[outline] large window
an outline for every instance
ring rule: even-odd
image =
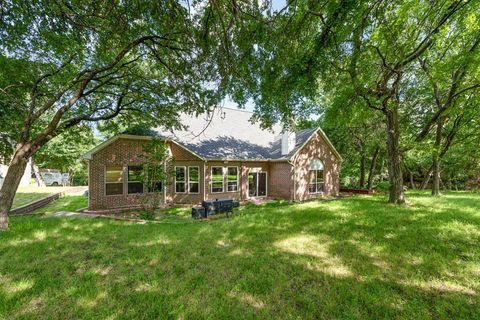
[[[186,167],[175,167],[175,192],[178,193],[186,193]]]
[[[309,173],[309,193],[318,193],[323,192],[324,182],[324,166],[322,162],[318,159],[313,159],[310,164]]]
[[[238,191],[238,167],[228,167],[227,170],[227,189],[229,192],[233,192]]]
[[[144,186],[143,181],[143,167],[141,166],[128,166],[128,194],[139,194],[143,193]]]
[[[224,191],[223,185],[224,183],[223,167],[212,167],[211,170],[211,189],[212,193],[220,193]]]
[[[123,168],[120,166],[107,166],[106,169],[105,190],[106,195],[118,195],[123,194]]]
[[[197,166],[188,167],[188,192],[191,193],[199,193],[199,167]]]

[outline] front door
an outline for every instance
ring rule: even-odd
[[[267,195],[267,173],[263,171],[259,172],[250,172],[248,178],[248,190],[249,197],[263,197]]]

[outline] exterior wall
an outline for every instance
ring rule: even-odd
[[[171,171],[176,166],[183,166],[187,167],[194,166],[199,166],[199,193],[195,194],[175,192],[174,174],[165,185],[164,200],[168,203],[175,203],[194,204],[199,203],[204,199],[227,198],[242,200],[248,199],[248,172],[267,171],[267,197],[297,201],[301,201],[326,195],[335,197],[339,192],[339,179],[340,161],[333,152],[322,136],[317,133],[298,153],[292,163],[286,161],[282,162],[256,161],[204,161],[177,144],[169,142],[173,158],[169,166]],[[89,162],[89,209],[94,210],[115,208],[138,205],[143,195],[136,194],[132,195],[127,194],[127,165],[142,165],[143,145],[149,141],[146,139],[120,138],[96,152]],[[238,167],[238,191],[232,192],[226,191],[226,176],[224,182],[224,192],[218,193],[211,193],[211,170],[213,166],[227,167],[232,166]],[[308,177],[310,161],[315,158],[319,158],[324,164],[324,192],[312,195],[308,193]],[[105,166],[123,166],[123,194],[105,196]],[[188,180],[186,188],[188,191]]]
[[[280,199],[293,200],[293,171],[294,167],[290,163],[286,162],[271,162],[270,166],[268,182],[269,197],[276,198]]]
[[[340,159],[335,155],[330,147],[324,139],[319,133],[316,133],[304,147],[299,152],[293,161],[294,165],[294,182],[295,184],[294,201],[301,201],[324,196],[337,196],[339,193],[339,181]],[[309,194],[308,189],[310,161],[315,158],[320,159],[324,165],[324,192],[317,194]]]
[[[93,155],[89,163],[89,209],[92,210],[116,208],[139,205],[144,194],[127,194],[127,165],[138,165],[142,164],[143,145],[149,141],[145,139],[126,139],[122,138],[113,142]],[[173,177],[166,186],[165,197],[166,201],[181,203],[196,203],[202,201],[203,179],[203,161],[198,160],[198,158],[184,149],[175,144],[170,143],[170,147],[174,161],[170,166],[199,166],[200,172],[200,193],[195,195],[191,194],[174,194]],[[119,195],[105,195],[105,166],[123,166],[123,194]]]

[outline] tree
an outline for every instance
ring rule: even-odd
[[[87,170],[86,164],[82,157],[85,153],[95,147],[98,143],[98,139],[94,136],[93,131],[89,126],[79,125],[66,132],[65,133],[54,138],[42,148],[34,154],[33,158],[36,164],[41,168],[49,168],[58,169],[69,174],[70,183],[74,181],[73,180],[77,175],[83,177],[83,181],[86,182]]]
[[[8,229],[8,215],[14,196],[28,160],[52,139],[81,124],[104,121],[118,117],[139,119],[145,125],[162,125],[168,127],[179,125],[178,113],[201,113],[221,100],[217,62],[209,53],[214,44],[205,42],[200,31],[202,27],[200,14],[193,14],[180,1],[160,2],[124,2],[102,3],[75,0],[70,2],[30,1],[8,1],[3,4],[0,27],[0,109],[2,114],[8,114],[10,127],[7,132],[17,142],[4,184],[0,192],[0,230]]]
[[[285,8],[272,14],[267,10],[256,17],[249,40],[254,43],[243,52],[242,58],[253,62],[239,72],[246,79],[233,95],[240,103],[248,98],[254,99],[259,116],[267,126],[279,118],[286,122],[296,113],[309,111],[318,96],[328,92],[362,99],[365,106],[380,113],[383,118],[390,185],[389,202],[399,204],[404,202],[402,156],[408,149],[401,141],[401,117],[406,97],[402,95],[402,86],[410,74],[412,66],[428,52],[447,32],[459,37],[463,31],[454,27],[458,24],[462,24],[478,11],[478,4],[471,1],[375,1],[371,2],[341,1],[304,1],[288,2]],[[418,141],[431,131],[431,125],[420,131]],[[238,48],[245,47],[245,36],[238,36]]]
[[[167,184],[172,173],[172,168],[169,163],[172,161],[168,146],[165,142],[158,139],[153,139],[143,147],[144,154],[143,157],[143,178],[142,180],[147,191],[144,197],[143,201],[145,205],[145,209],[153,214],[160,206],[162,197],[162,193],[165,188],[167,188]]]

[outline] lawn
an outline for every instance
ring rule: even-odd
[[[25,205],[34,201],[42,198],[51,194],[64,191],[70,188],[68,187],[19,187],[15,196],[12,208],[14,208]]]
[[[464,193],[448,194],[439,199],[432,199],[425,193],[408,194],[409,204],[402,207],[387,205],[381,196],[362,196],[332,201],[319,201],[291,205],[280,203],[246,207],[233,218],[205,222],[177,224],[136,224],[110,220],[26,217],[11,218],[11,230],[0,235],[0,317],[46,318],[91,318],[228,319],[235,318],[258,319],[322,319],[343,318],[358,319],[387,318],[420,319],[478,319],[480,312],[480,194]]]

